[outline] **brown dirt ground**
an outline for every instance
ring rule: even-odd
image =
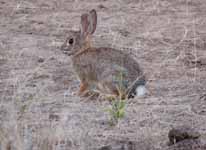
[[[206,1],[202,0],[98,0],[16,0],[0,0],[0,147],[14,149],[38,150],[55,149],[90,150],[117,140],[129,140],[141,143],[145,142],[152,147],[157,148],[163,147],[167,141],[167,133],[172,126],[188,124],[198,129],[204,136],[206,132]],[[110,102],[96,99],[89,99],[80,98],[75,94],[78,89],[79,82],[72,68],[70,58],[61,53],[59,48],[66,36],[66,32],[71,29],[79,29],[80,14],[94,8],[98,11],[98,25],[93,40],[94,46],[109,46],[131,52],[143,68],[148,80],[147,87],[150,93],[142,98],[135,98],[127,101],[126,114],[117,127],[110,127],[107,122],[109,114],[104,110],[110,106]]]

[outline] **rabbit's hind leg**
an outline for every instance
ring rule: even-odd
[[[98,87],[100,91],[101,91],[103,95],[105,95],[107,99],[114,99],[118,97],[122,98],[120,99],[125,99],[126,96],[124,92],[123,91],[119,91],[121,90],[112,82],[104,81],[106,82],[101,82],[101,84],[98,84]]]

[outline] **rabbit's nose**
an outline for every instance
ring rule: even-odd
[[[64,42],[60,48],[62,51],[68,51],[68,49],[65,43]]]

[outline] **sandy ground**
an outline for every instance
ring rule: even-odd
[[[8,149],[33,150],[91,150],[108,144],[114,141],[134,141],[151,149],[165,147],[167,140],[167,132],[174,126],[188,124],[198,129],[204,137],[206,133],[206,0],[200,0],[88,0],[9,0],[0,0],[0,144],[1,150]],[[97,29],[94,35],[93,42],[96,47],[103,46],[109,46],[129,52],[134,56],[143,68],[148,80],[147,85],[150,94],[142,98],[136,98],[127,100],[126,115],[117,126],[111,127],[108,123],[108,113],[104,110],[110,107],[110,102],[105,100],[80,98],[75,94],[78,90],[79,82],[72,67],[70,58],[61,53],[59,49],[65,38],[68,30],[73,29],[79,29],[80,14],[94,8],[98,11],[98,22]]]

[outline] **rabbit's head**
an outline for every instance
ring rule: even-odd
[[[95,10],[94,9],[87,13],[81,15],[80,31],[69,31],[66,41],[63,44],[61,48],[62,51],[67,55],[73,55],[77,54],[81,51],[90,47],[90,39],[91,35],[95,32],[97,23],[97,15]]]

